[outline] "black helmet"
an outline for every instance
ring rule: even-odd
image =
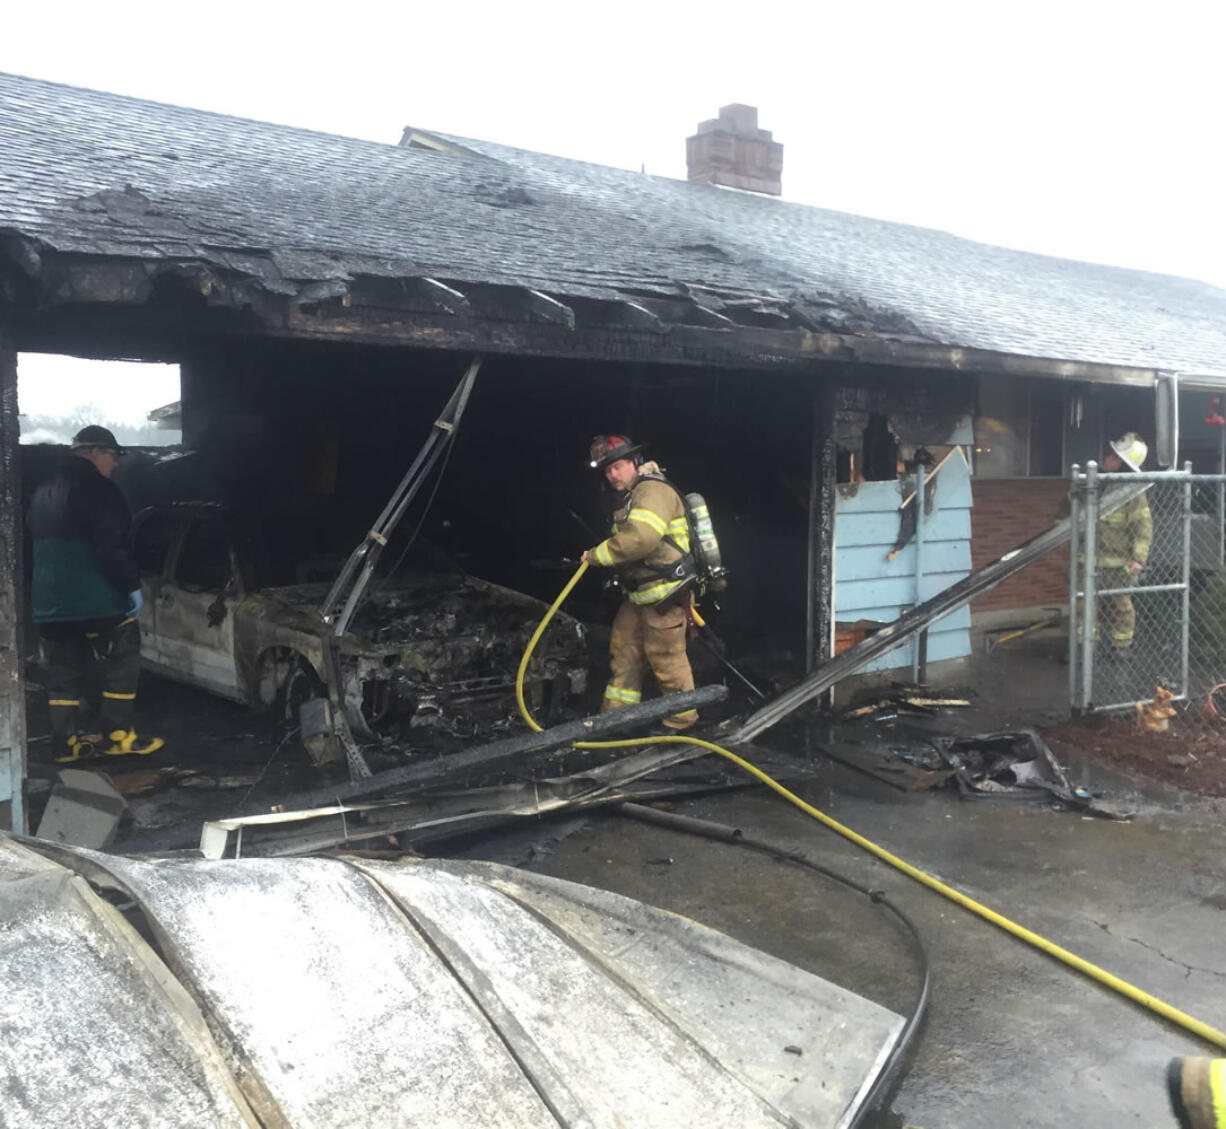
[[[642,445],[637,445],[627,436],[612,434],[614,435],[599,435],[593,438],[590,447],[590,466],[594,469],[603,469],[612,463],[622,459],[636,459],[643,449]]]
[[[92,448],[106,448],[114,451],[117,456],[126,454],[126,450],[119,445],[112,431],[99,425],[89,425],[84,427],[73,437],[71,446],[73,450]]]

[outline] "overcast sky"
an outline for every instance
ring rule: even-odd
[[[65,2],[8,6],[0,39],[0,70],[395,144],[407,124],[668,176],[684,176],[684,138],[726,102],[757,104],[762,125],[784,144],[784,196],[799,202],[947,230],[970,238],[1033,251],[1195,277],[1226,287],[1222,111],[1226,5],[1219,0],[1137,5],[1069,0],[1061,3],[847,2],[564,2],[303,5],[212,0],[207,4]],[[146,412],[133,399],[120,414]]]

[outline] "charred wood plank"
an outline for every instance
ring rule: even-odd
[[[433,278],[424,277],[409,281],[406,285],[409,292],[421,298],[433,308],[441,312],[456,316],[466,316],[472,313],[471,306],[466,296],[460,291]]]
[[[433,761],[394,769],[331,789],[319,789],[307,794],[287,798],[282,804],[296,808],[308,808],[341,801],[390,795],[420,788],[447,785],[479,775],[496,773],[519,767],[532,755],[554,751],[578,742],[607,739],[655,723],[672,714],[725,701],[729,692],[726,686],[714,685],[663,697],[607,713],[561,724],[538,733],[530,732],[446,756]]]
[[[690,303],[691,312],[693,320],[699,325],[716,328],[733,328],[737,325],[733,320],[712,308],[696,301]]]
[[[611,327],[641,330],[656,334],[664,333],[666,327],[659,317],[637,301],[568,297],[568,303],[575,311],[580,330]]]
[[[537,320],[565,326],[573,330],[575,326],[575,313],[569,306],[548,295],[536,290],[526,290],[527,307],[531,316]]]
[[[8,801],[9,829],[24,834],[26,820],[24,793],[27,763],[24,691],[23,587],[20,470],[17,447],[19,434],[17,352],[6,325],[0,321],[0,801]]]

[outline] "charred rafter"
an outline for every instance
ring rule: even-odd
[[[593,328],[621,328],[645,331],[658,334],[666,331],[667,327],[660,317],[638,302],[629,300],[615,301],[586,298],[571,298],[567,300],[575,313],[578,327],[582,329]]]
[[[406,292],[421,298],[437,311],[458,317],[472,315],[472,309],[468,299],[462,291],[433,278],[425,277],[405,281]]]

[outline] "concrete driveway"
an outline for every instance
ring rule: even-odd
[[[929,1018],[906,1075],[876,1126],[938,1128],[1173,1126],[1164,1091],[1164,1067],[1173,1054],[1214,1054],[1211,1047],[915,883],[762,789],[687,801],[679,812],[738,826],[886,892],[915,920],[930,949],[934,982]],[[998,911],[1215,1027],[1226,1028],[1226,869],[1218,813],[1209,805],[1160,810],[1122,824],[1032,805],[960,801],[954,794],[901,794],[832,765],[795,788],[805,799],[847,825]],[[741,849],[608,815],[582,825],[532,868],[620,892],[694,918],[905,1012],[918,985],[915,961],[898,925],[863,898],[798,867]]]

